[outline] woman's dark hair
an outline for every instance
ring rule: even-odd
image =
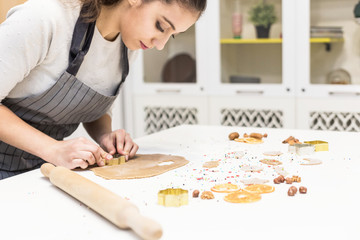
[[[113,6],[118,4],[123,1],[121,0],[81,0],[81,1],[83,5],[83,10],[81,13],[82,17],[88,21],[95,21],[99,15],[100,13],[101,7],[102,5],[107,6]],[[206,8],[207,0],[158,0],[164,2],[167,4],[173,4],[171,3],[176,2],[180,5],[196,12],[199,12],[199,17]],[[140,0],[146,3],[156,0]]]

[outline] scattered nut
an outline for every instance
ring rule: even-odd
[[[286,182],[286,184],[292,184],[293,182],[292,178],[287,177],[285,180]]]
[[[281,174],[278,178],[282,184],[285,180],[285,177],[282,175]]]
[[[293,175],[295,176],[292,177],[292,181],[295,182],[299,182],[300,183],[301,181],[301,177]]]
[[[289,143],[287,144],[292,145],[296,143],[302,143],[300,141],[292,136],[289,137],[282,142],[282,143],[286,144],[284,143]]]
[[[244,132],[243,137],[246,138],[250,137],[246,132],[245,134]]]
[[[280,184],[281,183],[279,178],[276,178],[272,181],[276,184]]]
[[[288,196],[294,196],[295,194],[294,190],[291,188],[289,188],[288,192]]]
[[[202,191],[201,198],[202,199],[214,199],[214,196],[212,192],[210,191],[204,191],[203,193]]]
[[[297,188],[295,186],[291,186],[290,189],[292,189],[292,190],[296,195],[297,191]]]
[[[235,138],[239,138],[239,133],[235,132],[231,132],[233,133],[230,133],[228,137],[229,137],[229,140],[234,140]]]
[[[193,198],[198,198],[200,192],[198,191],[200,190],[194,190],[193,192],[193,196],[192,194]]]
[[[268,134],[266,133],[264,133],[263,136],[265,138],[267,138]]]
[[[252,133],[251,132],[250,137],[258,139],[262,139],[263,137],[263,135],[259,133]]]
[[[300,186],[299,188],[299,192],[302,194],[306,194],[307,192],[307,188],[303,186]]]

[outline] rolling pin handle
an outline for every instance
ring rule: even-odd
[[[50,174],[53,169],[55,169],[55,166],[49,163],[46,163],[42,164],[42,165],[40,169],[42,174],[47,177],[49,178]]]
[[[125,214],[122,216],[122,218],[126,215],[125,219],[127,219],[126,221],[126,225],[130,227],[135,232],[145,240],[157,240],[161,238],[163,232],[162,229],[161,225],[149,218],[145,217],[141,215],[136,207],[129,207],[121,214]]]

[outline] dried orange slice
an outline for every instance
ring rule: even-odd
[[[253,194],[243,191],[239,191],[237,192],[231,193],[224,197],[224,200],[228,202],[235,203],[249,203],[258,201],[261,199],[261,195],[259,194]]]
[[[234,141],[239,142],[241,142],[251,144],[257,144],[262,143],[264,142],[260,139],[254,138],[248,137],[250,138],[235,138]]]
[[[251,185],[244,188],[244,190],[250,193],[256,194],[269,193],[274,192],[275,188],[275,187],[269,185],[261,184],[253,184],[255,185]]]
[[[211,191],[221,193],[228,193],[235,192],[241,190],[241,188],[237,185],[229,183],[224,183],[226,184],[218,184],[212,187],[211,190]]]

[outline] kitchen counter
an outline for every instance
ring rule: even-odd
[[[106,180],[94,175],[91,171],[76,171],[81,175],[129,200],[139,208],[142,215],[149,217],[160,223],[163,228],[163,239],[329,239],[360,239],[360,195],[359,191],[360,177],[360,133],[353,133],[282,129],[268,129],[210,126],[196,126],[184,125],[134,140],[140,147],[138,154],[157,153],[183,156],[191,162],[185,166],[151,178],[127,180]],[[130,230],[119,229],[107,220],[50,183],[37,169],[29,172],[0,181],[0,226],[2,239],[108,239],[141,239]],[[192,197],[192,191],[197,188],[200,192],[208,190],[217,183],[225,183],[230,182],[244,187],[242,180],[256,177],[266,179],[275,189],[274,193],[263,194],[261,201],[245,204],[237,204],[224,202],[225,193],[214,193],[216,199],[206,200]],[[288,184],[274,184],[273,179],[278,176],[273,167],[259,162],[262,158],[270,158],[263,155],[264,151],[282,151],[283,155],[273,158],[282,162],[282,168],[291,175],[299,175],[302,179],[301,183],[292,183],[295,187],[306,186],[308,190],[306,195],[297,193],[294,197],[287,196]],[[292,134],[301,141],[322,140],[329,143],[329,150],[303,156],[288,152],[288,145],[281,142]],[[157,204],[157,195],[159,190],[178,187],[189,190],[189,204],[181,207],[164,207]],[[227,136],[235,130],[241,134],[255,132],[269,134],[262,144],[249,144],[230,141]],[[264,170],[260,172],[246,172],[241,169],[244,165],[262,166]],[[307,166],[301,165],[306,157],[321,160],[323,164]],[[219,161],[220,165],[215,168],[206,169],[201,166],[208,161]],[[241,159],[231,158],[233,152],[242,152],[246,155]]]

